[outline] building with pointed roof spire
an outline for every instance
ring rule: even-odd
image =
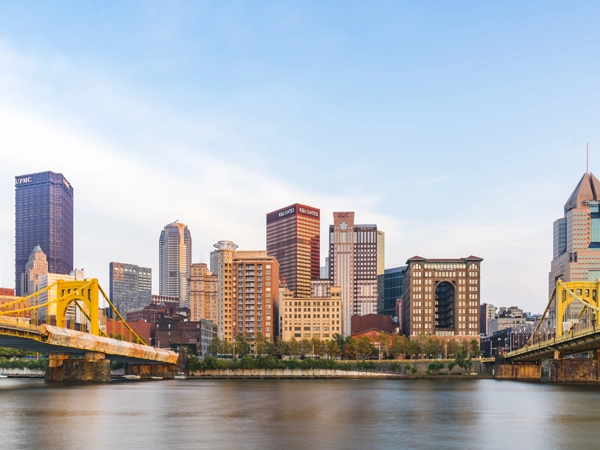
[[[23,297],[38,291],[39,289],[41,278],[44,275],[49,273],[48,263],[46,255],[38,244],[33,249],[29,256],[27,264],[25,266],[25,271],[22,275],[21,284],[21,291]]]
[[[574,281],[594,281],[600,277],[600,182],[591,172],[585,172],[564,206],[564,217],[555,221],[553,225],[553,258],[549,275],[549,290],[551,295],[558,278],[565,282]]]

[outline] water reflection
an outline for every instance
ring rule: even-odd
[[[503,448],[521,447],[546,448],[569,447],[596,448],[597,436],[595,425],[600,418],[597,406],[600,399],[600,387],[595,385],[563,385],[487,380],[199,380],[140,382],[115,382],[108,384],[47,384],[40,380],[3,379],[0,383],[0,434],[3,448],[31,448],[60,449],[84,446],[89,449],[124,448],[234,448],[239,449],[262,448],[315,448],[330,449],[353,448]]]

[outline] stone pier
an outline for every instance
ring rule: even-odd
[[[86,381],[101,382],[110,381],[111,377],[110,370],[110,361],[105,359],[105,355],[101,353],[86,353],[84,359],[70,359],[69,354],[62,354],[50,353],[49,359],[45,374],[45,381]]]
[[[532,363],[530,364],[495,364],[495,379],[506,379],[529,380],[540,380],[542,371],[541,365]]]
[[[575,358],[571,359],[549,360],[542,363],[542,381],[557,382],[600,382],[600,365],[598,359],[586,359]]]

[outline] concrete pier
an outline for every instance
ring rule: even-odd
[[[84,359],[70,359],[69,355],[65,354],[50,354],[48,363],[45,374],[45,381],[86,381],[101,382],[110,381],[111,377],[110,370],[110,361],[105,359],[105,355],[100,353],[86,353]]]

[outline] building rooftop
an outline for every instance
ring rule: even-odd
[[[579,206],[582,206],[584,202],[591,201],[597,201],[600,190],[600,181],[590,172],[586,172],[582,177],[571,195],[565,204],[564,209],[565,213]]]

